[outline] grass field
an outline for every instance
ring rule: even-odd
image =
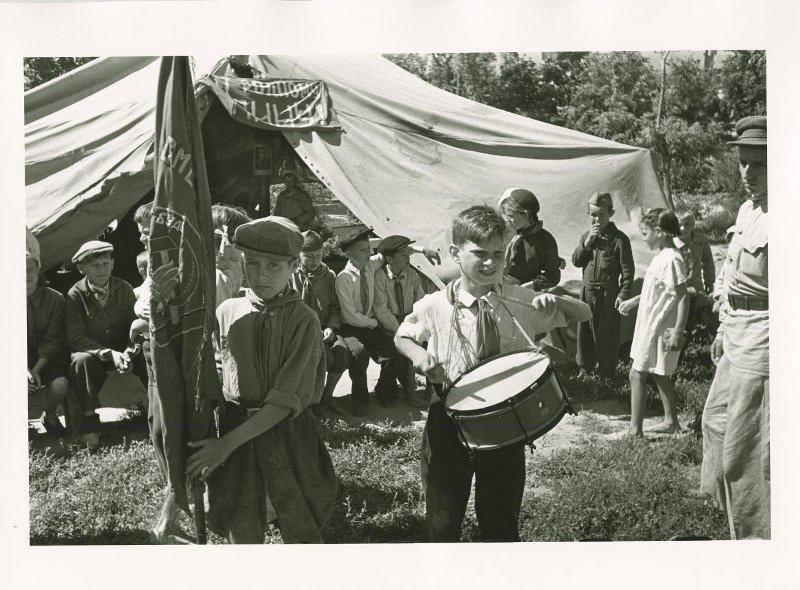
[[[629,395],[626,367],[620,365],[617,377],[609,381],[566,375],[566,386],[579,415],[566,417],[559,426],[537,443],[538,449],[526,457],[528,474],[520,521],[521,537],[527,541],[570,541],[590,539],[631,540],[665,540],[677,536],[695,535],[727,539],[726,518],[709,502],[691,493],[698,487],[702,440],[690,433],[644,442],[617,439],[614,435],[626,427]],[[139,409],[103,431],[104,447],[96,454],[36,437],[30,444],[30,543],[36,545],[65,544],[135,544],[147,542],[147,529],[154,524],[160,507],[162,484],[148,440],[143,413]],[[424,541],[424,505],[418,477],[418,450],[423,421],[356,423],[326,419],[321,424],[340,481],[336,508],[323,533],[330,543],[417,542]],[[688,422],[702,405],[714,370],[701,343],[692,343],[677,377],[682,419]],[[471,506],[463,530],[463,541],[481,540]],[[654,392],[650,400],[651,416],[660,414],[660,405]],[[280,533],[275,528],[268,533],[266,542],[280,542]],[[210,543],[224,542],[212,536]]]

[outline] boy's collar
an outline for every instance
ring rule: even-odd
[[[86,277],[85,277],[87,288],[91,291],[107,292],[110,289],[111,279],[109,276],[109,279],[104,286],[101,287],[94,284]]]
[[[453,283],[453,291],[456,301],[452,303],[457,303],[466,307],[472,307],[478,298],[464,289],[461,288],[462,279],[460,278]],[[499,283],[492,286],[488,292],[481,297],[487,299],[491,294],[496,292],[500,287]]]

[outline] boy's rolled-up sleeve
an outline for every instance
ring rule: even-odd
[[[286,357],[275,378],[273,386],[263,401],[291,409],[291,418],[297,417],[301,411],[319,401],[326,376],[324,349],[319,321],[316,315],[308,315],[294,330],[286,352]]]
[[[421,345],[429,341],[433,332],[433,324],[431,316],[427,307],[426,297],[415,303],[412,311],[404,320],[400,325],[397,331],[397,337],[403,338],[407,338]]]

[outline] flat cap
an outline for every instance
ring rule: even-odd
[[[749,116],[741,119],[737,122],[735,127],[737,136],[736,140],[728,143],[731,145],[756,146],[767,146],[767,116]]]
[[[509,206],[521,209],[534,215],[538,214],[540,207],[537,197],[530,190],[519,188],[507,188],[501,196],[498,202],[498,207],[502,207],[505,204]]]
[[[312,230],[308,230],[302,233],[303,237],[303,242],[301,250],[305,252],[315,251],[322,249],[324,242],[321,236],[316,232]]]
[[[392,255],[401,249],[415,242],[409,238],[399,235],[392,235],[383,239],[380,243],[377,248],[378,253],[385,255]]]
[[[278,216],[268,216],[238,226],[234,234],[233,244],[244,253],[263,254],[284,257],[288,259],[299,255],[304,239],[298,227],[289,219]]]
[[[113,253],[114,249],[113,245],[107,242],[97,240],[93,240],[82,244],[71,259],[72,263],[80,263],[86,258],[93,255],[104,253]]]
[[[604,192],[594,192],[589,199],[588,204],[597,207],[606,207],[608,211],[613,211],[613,201],[610,193]]]
[[[369,227],[367,228],[357,228],[350,231],[341,237],[340,238],[338,244],[341,250],[344,251],[351,247],[355,243],[362,240],[368,240],[371,235],[373,235],[373,228]]]

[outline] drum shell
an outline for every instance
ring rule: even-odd
[[[530,442],[538,439],[558,424],[563,416],[571,409],[565,393],[552,367],[549,367],[539,380],[521,392],[497,404],[476,410],[455,410],[447,407],[447,413],[457,423],[463,443],[472,450],[493,450],[521,442]]]

